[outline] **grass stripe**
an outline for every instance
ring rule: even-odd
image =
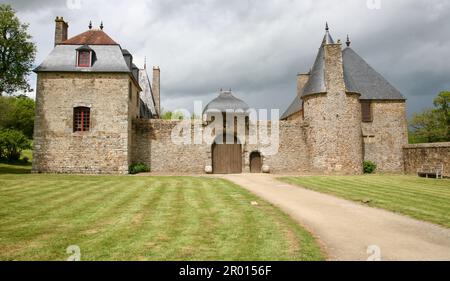
[[[450,180],[436,180],[430,179],[426,180],[421,178],[409,176],[393,176],[383,175],[379,176],[325,177],[327,176],[313,177],[305,177],[295,178],[293,177],[281,178],[281,180],[301,186],[306,188],[339,196],[349,200],[358,201],[366,199],[371,200],[369,206],[384,208],[396,212],[411,216],[418,219],[425,220],[445,226],[450,228]]]

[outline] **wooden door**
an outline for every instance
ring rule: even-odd
[[[254,152],[250,154],[250,172],[253,173],[261,173],[262,169],[262,161],[261,154],[258,152]]]
[[[237,174],[242,173],[242,148],[241,144],[214,144],[212,149],[213,167],[213,172],[216,174]]]

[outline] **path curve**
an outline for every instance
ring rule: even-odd
[[[380,209],[368,207],[360,204],[277,181],[274,175],[250,174],[241,175],[228,175],[220,176],[241,186],[280,208],[287,213],[294,219],[310,230],[324,245],[330,260],[340,260],[363,261],[368,259],[372,255],[367,253],[369,246],[376,245],[381,251],[381,260],[404,260],[408,261],[441,260],[450,261],[450,229],[445,228],[431,223],[421,221]]]

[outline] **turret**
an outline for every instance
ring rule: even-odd
[[[304,105],[304,116],[309,125],[310,158],[312,170],[333,174],[362,174],[363,158],[361,128],[361,110],[358,93],[347,92],[344,76],[341,44],[333,42],[327,23],[326,32],[309,79],[302,94]]]

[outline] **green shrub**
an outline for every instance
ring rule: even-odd
[[[134,164],[130,165],[129,170],[129,174],[136,174],[141,173],[150,172],[150,169],[146,164],[142,163],[136,163],[138,164]]]
[[[31,148],[31,142],[22,132],[15,130],[5,129],[0,131],[0,154],[4,157],[9,161],[16,161],[20,159],[21,154],[22,150],[29,149]]]
[[[364,161],[364,173],[369,174],[371,174],[375,172],[377,167],[377,166],[374,162],[370,161]]]

